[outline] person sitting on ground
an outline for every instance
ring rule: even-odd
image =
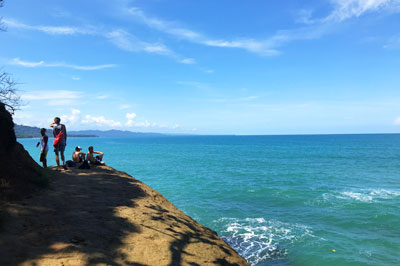
[[[72,155],[72,158],[73,162],[78,163],[80,163],[84,161],[85,159],[85,155],[87,155],[83,152],[81,152],[82,148],[80,146],[76,146],[78,147],[75,147],[75,151]]]
[[[93,146],[90,146],[88,149],[88,154],[87,152],[86,158],[91,164],[96,165],[104,165],[106,164],[102,161],[104,153],[103,152],[95,151],[94,152]],[[95,154],[100,154],[96,156],[95,155]]]
[[[81,152],[82,148],[80,146],[76,146],[75,149],[74,153],[72,155],[72,160],[68,160],[66,163],[68,167],[74,167],[79,163],[81,163],[85,161],[85,153]]]

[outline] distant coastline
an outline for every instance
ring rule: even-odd
[[[17,138],[39,138],[40,136],[40,128],[36,127],[35,127],[20,125],[15,124],[14,126],[14,130]],[[100,137],[94,134],[88,134],[72,133],[68,134],[68,137]],[[51,129],[47,129],[47,131],[51,131]]]
[[[150,133],[142,132],[137,132],[118,130],[109,130],[105,131],[97,130],[92,130],[72,131],[68,131],[68,127],[67,129],[68,137],[116,137],[120,138],[137,137],[156,137],[169,136],[166,134],[148,132]],[[40,138],[40,128],[38,127],[27,126],[15,124],[14,126],[14,130],[17,138]],[[52,129],[47,129],[48,133],[52,131]]]

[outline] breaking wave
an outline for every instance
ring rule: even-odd
[[[340,192],[326,193],[322,194],[325,201],[329,201],[333,199],[346,200],[352,200],[362,202],[372,202],[376,200],[391,199],[395,198],[399,196],[400,196],[400,191],[393,191],[382,189],[368,189],[370,190],[350,191]]]
[[[263,218],[248,218],[244,219],[226,218],[222,218],[215,222],[224,228],[221,233],[221,237],[252,265],[259,265],[269,260],[282,259],[286,257],[288,253],[288,249],[292,246],[294,242],[305,237],[314,237],[310,228],[304,225],[283,223],[275,220],[266,220]]]

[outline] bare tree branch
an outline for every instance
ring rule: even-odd
[[[12,79],[10,74],[5,72],[0,72],[0,102],[2,102],[6,107],[11,114],[14,114],[16,110],[20,109],[21,103],[21,99],[19,95],[17,94],[17,90],[16,86],[19,85]],[[2,22],[2,18],[0,16],[0,32],[7,30]],[[0,0],[0,9],[3,5],[3,0]]]
[[[20,108],[21,103],[21,99],[19,95],[17,95],[17,83],[12,79],[10,74],[5,72],[1,72],[3,73],[0,73],[0,102],[4,103],[7,107],[7,108],[10,112],[10,113],[14,114],[14,112]]]

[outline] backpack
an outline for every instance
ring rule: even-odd
[[[60,144],[63,138],[63,134],[61,130],[60,131],[56,137],[55,138],[53,144],[54,147],[58,147]]]
[[[79,166],[79,169],[90,169],[90,168],[89,164],[87,160],[82,161],[84,162]]]

